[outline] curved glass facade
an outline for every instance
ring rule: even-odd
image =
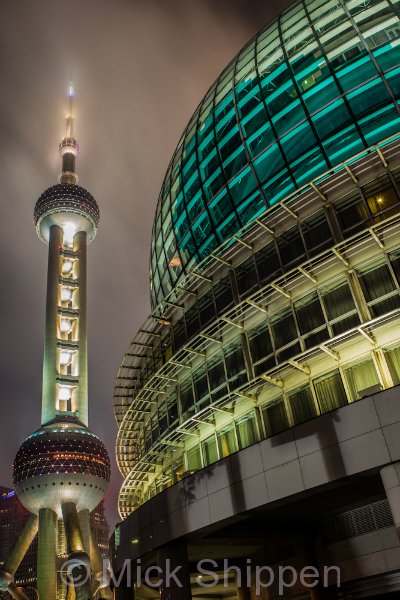
[[[118,373],[114,396],[116,416],[120,424],[116,446],[118,465],[125,478],[118,502],[122,517],[177,480],[255,442],[400,382],[400,136],[394,136],[390,141],[351,161],[351,168],[331,172],[323,181],[312,182],[297,196],[274,207],[239,237],[233,236],[212,267],[202,273],[197,285],[183,289],[179,298],[167,306],[161,318],[153,312],[132,341]]]
[[[295,4],[247,45],[210,89],[187,127],[170,164],[158,202],[153,233],[151,259],[153,311],[133,339],[119,369],[114,393],[115,413],[119,427],[116,448],[118,466],[125,479],[119,495],[119,512],[124,518],[155,494],[190,474],[256,442],[359,399],[400,384],[400,80],[399,3],[351,0],[306,1]]]
[[[399,105],[400,91],[399,2],[372,0],[367,1],[353,0],[308,0],[297,3],[264,29],[241,51],[210,89],[188,124],[169,166],[158,202],[154,224],[151,254],[152,304],[156,307],[183,277],[230,236],[263,212],[312,179],[399,130],[400,126]]]

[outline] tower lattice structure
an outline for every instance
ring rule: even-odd
[[[74,92],[72,86],[69,91],[69,108],[66,124],[66,134],[59,147],[62,164],[61,182],[43,191],[34,208],[34,220],[39,238],[48,245],[48,265],[42,399],[41,426],[23,442],[15,457],[13,477],[18,498],[31,514],[24,528],[0,571],[0,589],[6,590],[17,600],[26,600],[26,593],[14,582],[14,574],[38,532],[37,592],[41,600],[90,600],[101,589],[107,597],[109,580],[103,569],[101,553],[91,532],[90,513],[102,500],[110,478],[110,463],[107,451],[102,441],[88,430],[87,320],[87,246],[95,237],[99,221],[99,209],[93,196],[78,184],[75,163],[80,150],[73,132],[73,102]]]

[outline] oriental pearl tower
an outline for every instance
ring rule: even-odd
[[[37,532],[38,536],[37,590],[41,600],[91,600],[99,590],[104,590],[100,595],[107,597],[109,580],[103,572],[101,556],[90,531],[89,514],[102,500],[110,478],[110,460],[103,442],[88,429],[87,318],[87,246],[95,237],[99,221],[99,210],[96,201],[88,191],[77,184],[75,164],[79,149],[73,130],[73,105],[74,91],[71,85],[69,92],[69,109],[66,121],[66,134],[59,147],[62,164],[61,182],[43,191],[34,208],[34,221],[39,238],[48,245],[48,265],[42,399],[41,426],[22,443],[14,462],[13,478],[18,498],[31,514],[10,555],[0,569],[0,589],[8,590],[14,598],[27,599],[25,592],[14,583],[14,575]]]

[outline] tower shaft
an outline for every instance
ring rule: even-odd
[[[51,225],[49,239],[45,338],[43,373],[42,413],[41,423],[44,425],[59,417],[73,416],[86,426],[88,425],[88,388],[87,365],[86,286],[86,233],[80,230],[68,241],[68,226],[63,229],[57,225]]]

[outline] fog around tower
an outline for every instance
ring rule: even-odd
[[[70,0],[69,4],[51,0],[4,0],[0,24],[1,110],[0,114],[2,153],[0,164],[1,192],[0,200],[1,250],[0,322],[1,326],[0,396],[2,423],[0,439],[0,485],[11,485],[12,462],[20,444],[40,423],[47,248],[37,237],[33,223],[33,207],[42,190],[58,181],[61,165],[57,150],[64,128],[69,77],[73,65],[76,91],[76,135],[82,150],[76,166],[81,185],[92,193],[100,206],[101,218],[98,235],[88,252],[89,406],[90,429],[103,439],[112,459],[113,479],[105,501],[111,527],[118,519],[116,498],[121,480],[114,459],[115,427],[112,397],[115,377],[126,348],[150,310],[149,291],[149,263],[151,228],[159,192],[170,157],[187,122],[208,88],[233,56],[263,25],[289,4],[288,0],[148,0]]]

